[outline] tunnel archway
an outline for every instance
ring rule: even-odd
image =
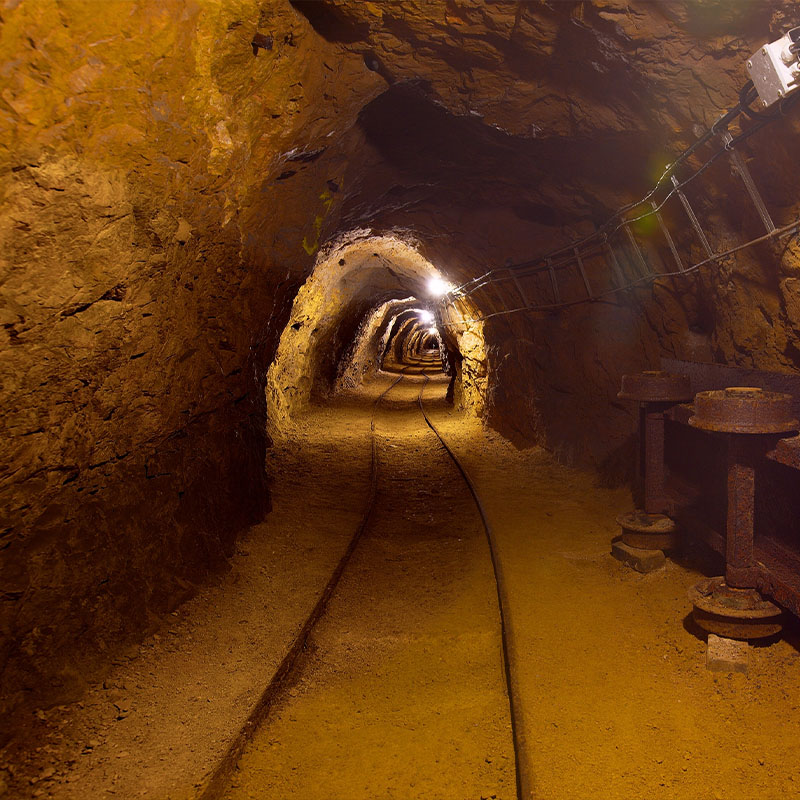
[[[453,374],[456,398],[469,398],[464,407],[479,415],[483,405],[485,354],[479,326],[451,319],[452,312],[442,301],[441,294],[432,294],[430,286],[449,286],[441,271],[420,253],[414,243],[393,234],[378,235],[356,231],[321,249],[312,273],[299,290],[267,376],[268,424],[273,432],[285,426],[310,403],[359,384],[365,375],[382,367],[387,348],[392,349],[397,363],[404,361],[410,349],[419,349],[422,334],[429,336],[432,325],[441,339],[445,363]],[[461,304],[468,316],[479,316],[479,307],[471,300]]]
[[[436,319],[437,315],[428,309],[412,308],[395,317],[383,354],[382,361],[384,369],[392,371],[414,370],[421,371],[439,369],[451,376],[451,390],[448,394],[452,397],[452,388],[458,377],[452,365],[459,358],[457,353],[448,353],[444,347],[440,348],[440,334]],[[435,346],[435,354],[434,348],[427,345],[432,342]]]
[[[573,2],[286,0],[6,0],[2,9],[3,127],[0,133],[0,387],[4,394],[0,495],[0,713],[0,748],[16,727],[30,730],[41,759],[64,730],[57,704],[85,696],[103,719],[62,760],[107,770],[102,747],[84,745],[128,728],[128,785],[117,796],[135,796],[143,761],[175,772],[211,763],[232,724],[207,735],[217,719],[244,709],[284,641],[260,651],[269,624],[295,632],[305,599],[312,607],[324,588],[314,582],[336,559],[313,559],[361,524],[357,517],[384,469],[386,504],[402,547],[391,581],[405,585],[402,566],[431,554],[416,535],[434,533],[461,558],[447,515],[454,475],[430,483],[415,448],[425,437],[428,460],[444,456],[421,417],[424,402],[454,443],[463,445],[506,539],[522,609],[536,609],[529,650],[534,698],[553,701],[538,752],[570,756],[549,723],[577,698],[615,717],[615,698],[636,696],[644,718],[587,740],[576,795],[597,778],[599,794],[623,773],[591,769],[632,752],[639,771],[655,749],[682,750],[687,729],[717,774],[755,731],[776,765],[786,759],[775,745],[799,738],[778,692],[748,709],[729,706],[725,730],[705,730],[705,688],[688,655],[698,642],[671,622],[680,617],[681,563],[640,584],[613,572],[607,541],[634,475],[639,407],[619,395],[622,374],[683,368],[711,392],[731,382],[800,394],[800,278],[797,84],[788,82],[771,104],[759,96],[749,62],[761,55],[800,72],[797,4],[786,0],[577,0]],[[798,442],[780,444],[764,458],[752,576],[800,615],[799,576],[780,569],[799,562]],[[700,445],[685,407],[650,421],[674,434],[661,462],[685,515],[719,551],[725,538],[719,436]],[[52,763],[11,774],[3,758],[0,795],[73,790]],[[755,758],[750,773],[728,762],[727,793],[791,796],[794,787],[763,781]],[[646,717],[654,697],[671,704],[679,689],[694,723],[657,731]],[[162,707],[209,708],[189,718],[142,710],[160,688]],[[707,769],[682,786],[689,797],[706,786]],[[554,769],[552,796],[564,796],[565,775]],[[589,719],[577,701],[570,736]],[[673,582],[654,606],[644,590]],[[441,298],[426,291],[433,277],[449,284]],[[548,599],[572,614],[559,628]],[[692,769],[666,759],[664,769],[679,776]],[[680,662],[663,686],[652,676]],[[540,658],[545,633],[556,659]],[[647,780],[618,791],[637,797]],[[156,749],[171,723],[172,746]],[[154,796],[184,796],[161,785]],[[781,663],[770,679],[794,674]]]

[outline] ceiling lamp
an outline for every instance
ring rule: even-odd
[[[428,293],[432,296],[437,297],[441,297],[448,293],[453,287],[439,276],[435,276],[430,278],[427,285]]]

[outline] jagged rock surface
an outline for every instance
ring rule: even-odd
[[[663,2],[343,2],[145,0],[137,3],[5,3],[0,46],[4,70],[0,154],[3,188],[0,212],[3,417],[0,646],[2,710],[70,696],[127,643],[225,561],[237,531],[265,513],[266,377],[294,300],[321,246],[356,229],[412,237],[424,257],[456,283],[506,262],[524,260],[594,229],[614,208],[641,195],[668,161],[737,101],[746,56],[794,20],[792,3]],[[655,366],[663,355],[794,371],[798,365],[800,249],[766,245],[700,274],[549,316],[502,315],[452,335],[450,347],[461,346],[459,399],[520,444],[543,443],[568,461],[619,470],[633,430],[633,411],[614,400],[620,373]],[[756,137],[743,148],[768,203],[782,223],[797,215],[796,117],[772,127],[768,145]],[[716,243],[758,234],[758,222],[735,180],[722,169],[705,198],[694,198]],[[343,352],[371,304],[357,291],[360,305],[351,307],[314,358]],[[519,301],[507,287],[473,298],[482,314]],[[688,229],[677,242],[689,261],[702,256]],[[332,386],[339,365],[330,363],[324,378]],[[529,281],[532,298],[548,290]]]

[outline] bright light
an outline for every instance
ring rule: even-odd
[[[429,334],[434,336],[438,336],[438,332],[437,328],[433,327],[432,327],[427,330]]]
[[[434,320],[434,316],[432,312],[428,310],[419,310],[418,316],[421,322],[426,323],[432,323]]]
[[[427,286],[429,294],[435,297],[440,297],[448,293],[452,289],[451,285],[438,276],[430,278]]]

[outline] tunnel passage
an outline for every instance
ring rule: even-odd
[[[454,382],[457,376],[451,366],[452,359],[459,357],[457,353],[448,354],[447,350],[440,346],[441,334],[436,324],[435,315],[428,309],[412,308],[396,316],[389,332],[389,338],[385,346],[382,359],[383,369],[390,369],[419,360],[424,355],[431,364],[438,361],[443,370],[451,374]],[[437,351],[435,359],[430,351],[434,349]]]
[[[422,256],[414,246],[395,236],[372,236],[356,232],[322,252],[311,275],[297,295],[267,379],[268,420],[274,431],[280,428],[314,402],[321,402],[342,389],[354,389],[390,362],[397,369],[421,353],[423,340],[434,340],[442,356],[437,360],[452,376],[459,398],[480,398],[482,390],[476,376],[485,373],[479,328],[458,323],[445,325],[438,321],[433,309],[438,309],[441,292],[449,286],[435,266]],[[462,401],[462,406],[478,414],[481,406]],[[472,301],[465,306],[473,316],[481,313]],[[464,364],[465,356],[469,363],[479,365],[468,370],[452,366]]]
[[[233,0],[110,2],[8,2],[3,10],[0,247],[0,363],[4,406],[0,490],[0,710],[29,725],[31,711],[78,698],[182,606],[228,570],[248,529],[270,516],[270,439],[299,416],[367,386],[388,358],[401,363],[428,350],[423,327],[409,321],[414,309],[432,310],[454,406],[522,450],[543,446],[563,463],[596,470],[600,481],[618,485],[631,480],[638,411],[617,397],[622,373],[657,369],[664,360],[794,374],[800,364],[800,250],[791,225],[798,215],[797,110],[787,99],[764,113],[747,86],[746,60],[798,24],[789,0],[528,3]],[[647,196],[669,164],[680,186],[660,184],[660,210],[616,231],[604,227],[616,211]],[[437,303],[425,292],[425,280],[436,273],[455,289]],[[760,194],[777,238],[753,201],[752,185]]]

